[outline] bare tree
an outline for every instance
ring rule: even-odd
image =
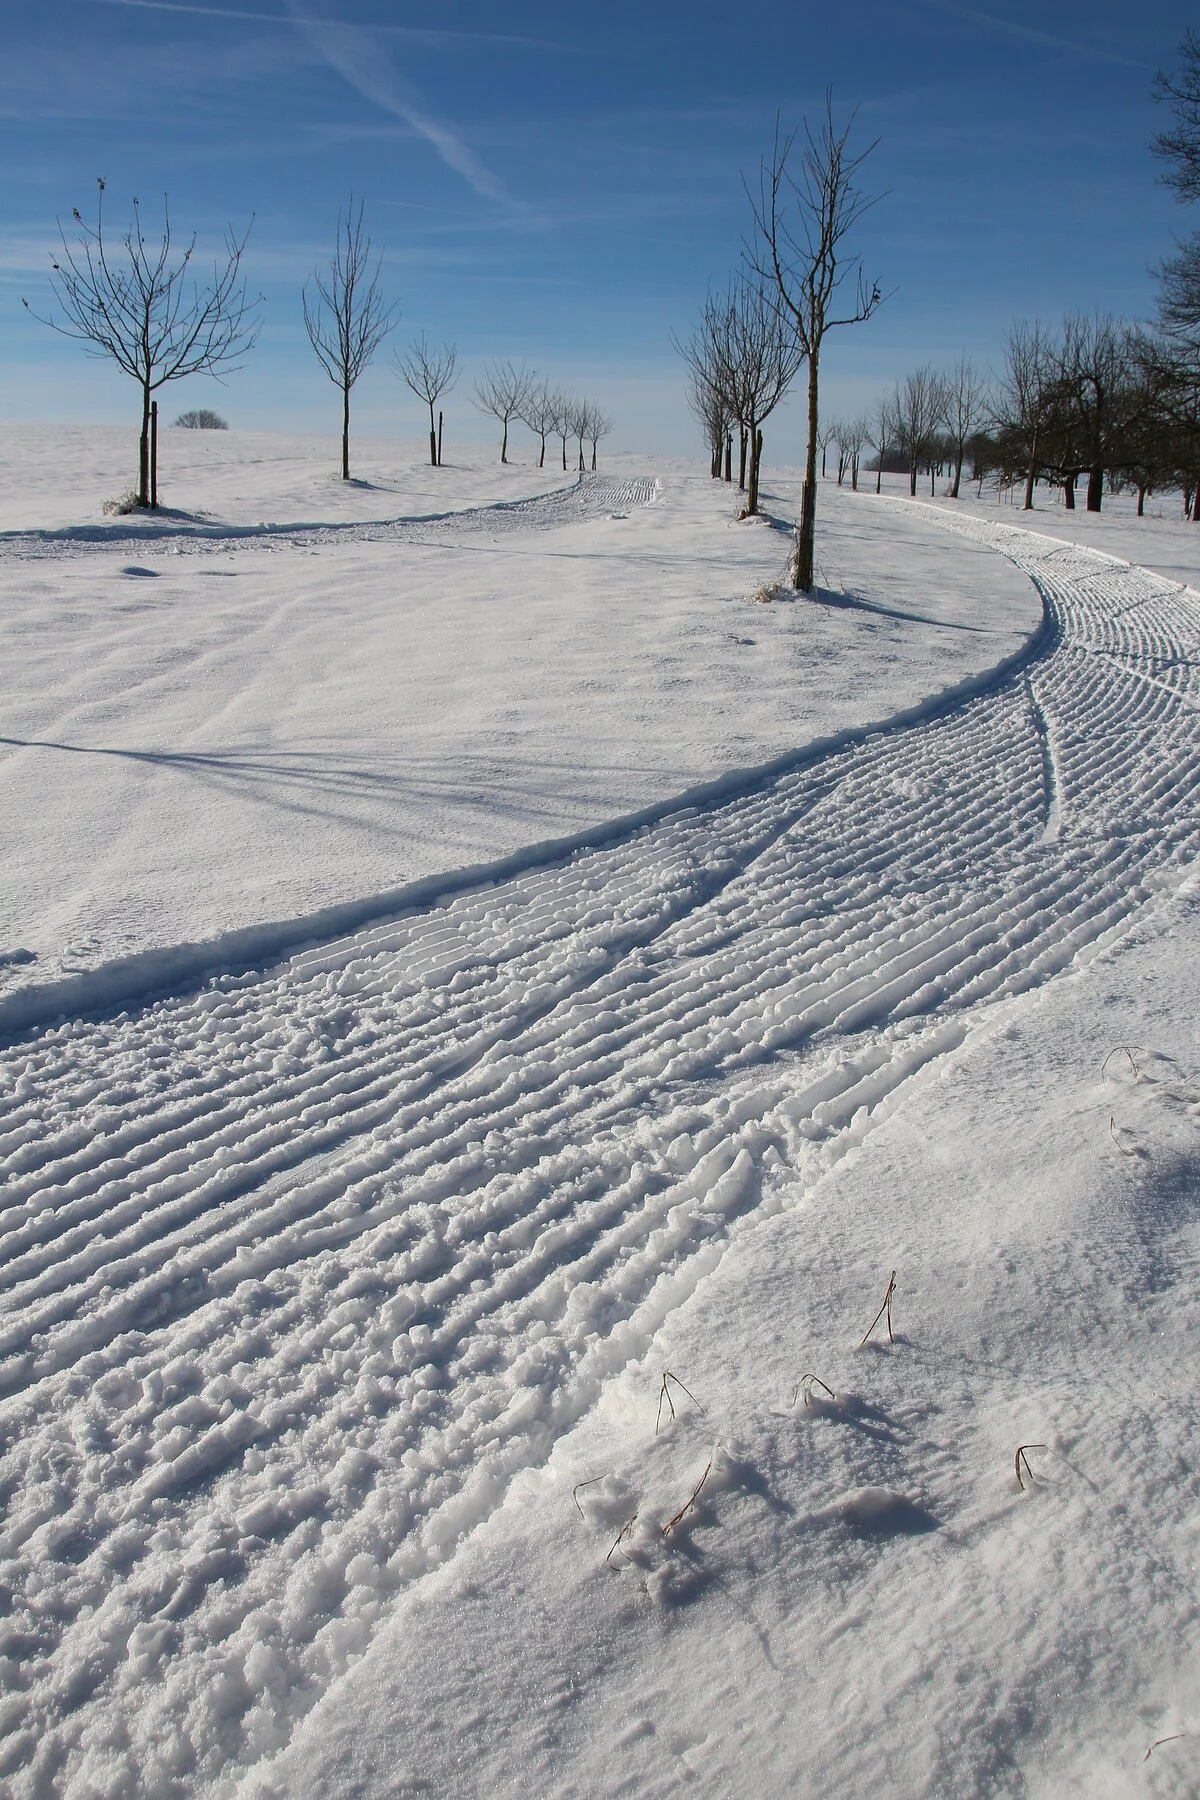
[[[911,496],[915,496],[918,469],[925,458],[929,457],[932,468],[932,446],[942,410],[942,393],[940,377],[927,365],[908,374],[896,388],[892,403],[893,415],[896,424],[898,445],[907,456]]]
[[[710,455],[710,471],[713,479],[721,479],[723,457],[734,418],[723,354],[724,336],[720,311],[710,294],[697,324],[685,340],[670,334],[673,346],[686,363],[690,375],[688,400],[689,408],[701,426]]]
[[[571,396],[561,391],[556,391],[552,397],[554,416],[550,429],[553,434],[561,440],[563,472],[567,470],[567,444],[573,433],[573,423],[579,403]]]
[[[572,403],[569,421],[569,432],[571,437],[577,441],[578,451],[577,467],[581,474],[585,469],[584,444],[590,428],[592,403],[585,398],[580,398]]]
[[[439,351],[430,350],[423,332],[403,356],[393,356],[392,365],[395,371],[416,396],[427,404],[429,411],[429,441],[431,466],[439,466],[441,461],[441,442],[435,419],[435,405],[441,395],[451,390],[457,378],[457,358],[456,345],[444,344]]]
[[[33,317],[86,346],[89,354],[113,360],[142,390],[142,407],[137,494],[139,507],[157,507],[157,446],[152,424],[155,391],[166,384],[196,373],[227,370],[253,346],[260,326],[241,275],[241,262],[250,228],[239,238],[226,229],[224,256],[215,261],[211,282],[199,283],[192,274],[196,235],[176,254],[166,198],[161,237],[150,241],[144,232],[137,199],[133,199],[133,222],[115,242],[106,232],[103,210],[106,182],[100,178],[95,227],[86,224],[77,208],[71,213],[81,238],[72,247],[59,221],[62,250],[52,261],[51,283],[59,308],[43,316],[23,301]]]
[[[941,380],[941,417],[950,437],[954,458],[954,470],[949,496],[958,500],[966,445],[988,415],[988,384],[975,366],[962,356],[959,361]]]
[[[1039,321],[1015,323],[1005,342],[1005,362],[995,414],[1003,463],[1025,469],[1024,510],[1032,510],[1049,397],[1055,379],[1049,342]]]
[[[1173,118],[1169,128],[1151,139],[1151,149],[1168,165],[1161,178],[1183,204],[1193,204],[1200,199],[1200,35],[1189,28],[1179,45],[1179,72],[1170,74],[1159,71],[1153,86],[1154,99],[1166,104]],[[1172,335],[1194,335],[1200,328],[1200,234],[1194,232],[1177,242],[1175,254],[1159,265],[1160,294],[1159,313],[1162,328]]]
[[[861,455],[864,443],[870,442],[869,426],[865,416],[859,415],[842,423],[838,433],[839,449],[846,459],[846,468],[850,474],[852,489],[857,492]]]
[[[589,408],[587,437],[591,447],[591,471],[595,471],[597,467],[597,452],[598,444],[602,439],[610,434],[613,428],[613,422],[600,408],[595,402]]]
[[[699,325],[686,342],[674,341],[692,370],[694,379],[720,399],[712,421],[722,409],[739,424],[741,444],[739,487],[747,488],[747,514],[757,514],[762,426],[787,392],[803,359],[789,321],[779,308],[773,290],[769,294],[759,277],[744,278],[734,281],[724,295],[708,295]]]
[[[819,420],[816,438],[817,447],[821,456],[821,475],[824,479],[827,473],[826,462],[828,449],[830,444],[837,441],[838,421],[831,420]]]
[[[884,461],[889,451],[898,441],[899,433],[893,397],[885,397],[875,403],[868,418],[866,439],[876,451],[876,495],[880,494]]]
[[[532,386],[519,415],[522,421],[540,440],[538,468],[544,467],[547,436],[555,431],[557,416],[558,396],[550,390],[547,381],[543,380],[539,385]]]
[[[500,461],[507,464],[508,431],[511,419],[521,417],[536,380],[535,372],[506,360],[488,367],[474,387],[474,403],[479,410],[500,419],[503,429]]]
[[[350,480],[349,457],[350,393],[394,323],[394,308],[385,304],[381,287],[381,255],[371,262],[371,240],[363,234],[364,203],[360,200],[356,214],[352,194],[345,214],[339,212],[335,250],[327,271],[316,271],[312,278],[316,296],[310,301],[307,282],[302,293],[304,324],[320,364],[343,396],[342,451],[341,479]]]
[[[831,95],[827,94],[824,119],[815,133],[805,121],[799,172],[792,173],[797,134],[780,139],[778,123],[770,162],[761,165],[757,200],[751,195],[756,238],[752,260],[760,275],[774,282],[781,306],[792,322],[801,353],[808,363],[808,437],[800,522],[791,572],[794,587],[811,592],[814,578],[816,495],[816,462],[819,428],[819,366],[824,337],[829,330],[867,320],[884,298],[876,282],[867,285],[857,258],[846,261],[846,238],[873,200],[859,189],[856,175],[875,144],[852,156],[847,145],[856,114],[839,131],[834,124]],[[851,275],[855,292],[842,311],[836,307],[837,292]]]

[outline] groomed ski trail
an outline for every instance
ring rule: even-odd
[[[740,1222],[782,1202],[854,1144],[920,1070],[961,1041],[976,1007],[1040,984],[1182,873],[1198,846],[1200,596],[1088,551],[965,519],[948,522],[1016,560],[1040,588],[1049,620],[1037,663],[936,719],[872,736],[737,797],[680,811],[619,841],[305,952],[276,970],[230,978],[113,1019],[70,1020],[0,1052],[0,1398],[6,1693],[0,1768],[15,1795],[220,1792],[275,1748],[385,1615],[390,1595],[438,1562],[591,1403],[607,1375],[644,1352],[658,1324],[696,1285]]]
[[[312,550],[331,544],[380,543],[420,543],[550,529],[613,515],[654,502],[659,484],[651,479],[582,473],[568,484],[527,499],[501,501],[453,511],[366,522],[235,525],[184,516],[137,520],[133,523],[0,532],[0,558],[22,561],[50,558],[57,560],[108,550],[128,555],[132,549],[176,555],[207,553],[236,546]]]

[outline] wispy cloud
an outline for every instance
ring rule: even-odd
[[[925,4],[964,21],[992,28],[1023,40],[1086,58],[1143,70],[1151,67],[1143,61],[1084,42],[1067,38],[999,15],[981,11],[953,0],[924,0]]]
[[[580,55],[577,49],[557,42],[512,34],[381,24],[370,27],[372,32],[423,47],[461,49],[467,47],[523,49],[562,55]],[[290,9],[284,13],[204,3],[200,0],[92,0],[92,4],[102,4],[131,9],[262,23],[290,27],[294,24],[313,25],[326,30],[358,28],[327,19],[302,17]]]
[[[325,61],[364,98],[407,125],[431,145],[439,157],[479,195],[503,206],[512,216],[530,224],[537,222],[530,208],[512,196],[502,182],[481,161],[445,119],[441,118],[413,83],[397,67],[392,44],[372,29],[313,19],[301,13],[297,0],[284,0],[291,17]]]

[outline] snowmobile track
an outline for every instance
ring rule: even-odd
[[[1050,621],[1037,662],[937,718],[872,736],[731,798],[682,809],[617,841],[305,951],[270,972],[230,976],[116,1017],[68,1020],[0,1051],[0,1474],[6,1706],[0,1772],[21,1800],[100,1780],[113,1795],[220,1791],[275,1747],[384,1616],[390,1595],[441,1559],[497,1503],[514,1471],[538,1461],[713,1265],[730,1233],[821,1173],[895,1103],[906,1082],[962,1040],[975,1008],[1042,983],[1186,871],[1200,841],[1199,596],[1110,559],[1018,531],[932,512],[937,522],[993,545],[1032,575]]]

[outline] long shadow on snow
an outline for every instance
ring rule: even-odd
[[[1024,644],[993,667],[887,719],[841,731],[751,769],[731,773],[638,811],[561,839],[539,843],[488,864],[477,865],[302,917],[239,929],[213,941],[139,953],[58,982],[18,989],[0,1000],[0,1046],[61,1017],[99,1017],[195,990],[217,973],[245,974],[281,961],[302,949],[328,944],[366,927],[427,910],[447,897],[537,870],[551,870],[588,851],[611,848],[682,811],[708,810],[766,789],[779,778],[817,765],[838,752],[959,712],[982,695],[1000,692],[1023,677],[1026,667],[1054,650],[1061,637],[1061,625],[1037,582],[1043,619]]]

